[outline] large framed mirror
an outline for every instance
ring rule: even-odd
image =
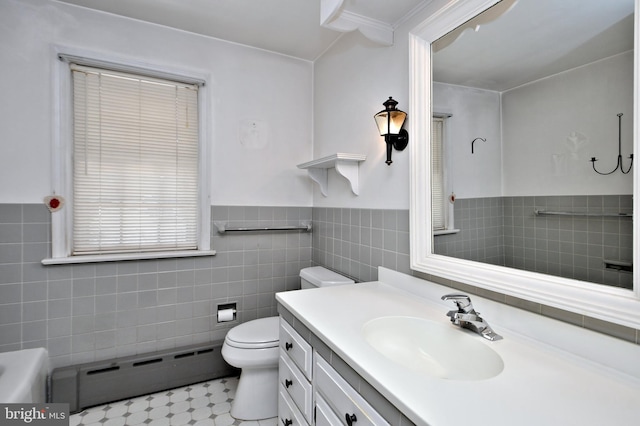
[[[629,156],[638,149],[638,70],[637,65],[638,23],[637,10],[640,0],[604,2],[597,0],[441,0],[432,3],[430,16],[410,33],[411,224],[411,267],[415,270],[640,330],[640,278],[633,266],[640,256],[638,226],[632,215],[638,208],[639,175]]]

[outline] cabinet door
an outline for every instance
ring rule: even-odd
[[[354,389],[320,356],[316,353],[314,357],[315,362],[314,373],[314,385],[316,390],[327,402],[339,419],[345,424],[356,426],[376,426],[389,425],[358,392]]]
[[[278,410],[278,424],[284,426],[309,426],[309,425],[288,395],[281,384],[279,387]]]
[[[312,413],[313,409],[312,394],[312,389],[311,384],[294,364],[284,351],[280,350],[279,369],[279,381],[296,405],[304,415],[308,422],[312,423]]]
[[[312,346],[307,342],[285,321],[281,317],[280,322],[280,334],[279,332],[280,347],[292,360],[310,381],[312,377]]]
[[[315,422],[315,426],[341,426],[344,424],[342,422],[331,409],[327,403],[320,394],[316,393],[315,396],[316,403]]]

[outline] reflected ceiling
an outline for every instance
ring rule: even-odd
[[[473,25],[462,33],[454,43],[434,54],[433,69],[433,81],[498,91],[502,92],[529,82],[633,49],[633,20],[634,0],[520,0],[507,13],[510,19],[501,19],[482,25],[474,32]],[[518,34],[505,39],[499,34]],[[525,50],[519,46],[532,46]]]

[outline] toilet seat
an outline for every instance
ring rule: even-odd
[[[225,338],[225,343],[232,347],[244,349],[259,349],[270,348],[279,346],[279,317],[268,317],[249,321],[232,328],[227,334]]]

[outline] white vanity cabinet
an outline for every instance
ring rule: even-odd
[[[284,320],[280,318],[280,330],[279,334],[280,346],[279,369],[279,404],[278,412],[280,423],[284,425],[309,425],[313,423],[313,397],[311,379],[312,381],[312,346],[306,341]]]
[[[326,416],[330,419],[335,418],[340,419],[341,423],[326,423],[333,425],[347,424],[349,426],[376,426],[389,425],[371,405],[354,389],[341,377],[337,371],[333,368],[320,355],[314,354],[314,390],[317,401],[323,399],[331,409],[335,417]]]
[[[343,423],[337,416],[328,404],[322,397],[322,396],[317,393],[313,396],[315,396],[315,426],[341,426]]]
[[[279,384],[278,407],[279,424],[283,426],[308,426],[309,424],[289,395],[283,386]]]
[[[312,375],[312,346],[294,330],[286,321],[281,318],[280,322],[279,343],[281,352],[283,351],[288,357],[300,370],[309,381],[311,381]]]
[[[637,424],[640,417],[640,350],[639,345],[476,296],[473,302],[504,338],[496,342],[485,341],[482,337],[460,330],[459,340],[471,338],[497,354],[504,368],[493,377],[482,380],[457,381],[444,379],[429,371],[417,371],[382,355],[367,339],[366,330],[379,318],[390,317],[418,318],[450,327],[446,313],[450,308],[442,302],[441,297],[456,290],[380,267],[379,281],[321,288],[316,290],[280,292],[276,295],[279,315],[312,347],[313,374],[311,379],[315,412],[315,425],[347,425],[345,416],[356,415],[355,426],[366,424],[389,424],[395,426],[460,426],[464,422],[454,414],[463,410],[474,426],[531,426],[573,424],[587,426]],[[486,358],[474,368],[485,371],[496,366],[496,357]],[[360,396],[384,419],[376,416],[363,404]],[[462,357],[457,369],[461,372],[466,358]],[[532,404],[545,409],[527,410]],[[435,344],[446,350],[447,344],[443,342]]]
[[[322,426],[380,426],[389,425],[363,397],[320,355],[316,352],[310,344],[281,317],[280,322],[280,333],[279,384],[278,411],[279,423],[283,426],[311,425]]]

